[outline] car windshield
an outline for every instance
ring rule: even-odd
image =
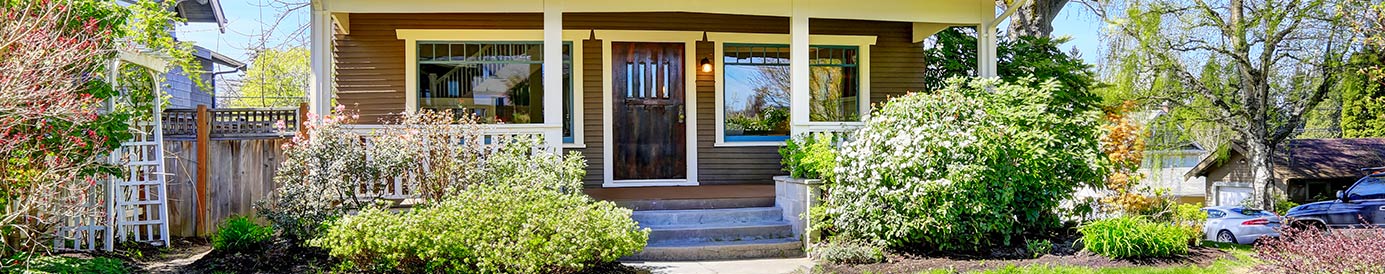
[[[1385,178],[1373,176],[1368,176],[1358,181],[1355,185],[1351,187],[1348,193],[1348,198],[1355,199],[1385,199]]]

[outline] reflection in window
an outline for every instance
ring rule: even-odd
[[[789,134],[790,78],[790,48],[786,45],[727,44],[724,49],[723,63],[724,89],[723,100],[724,134],[726,142],[749,141],[784,141]],[[810,108],[809,113],[811,121],[859,121],[858,80],[856,47],[812,46],[809,53],[810,77],[809,88]]]
[[[542,42],[420,42],[418,46],[419,108],[435,110],[452,110],[458,113],[469,113],[477,115],[485,123],[532,124],[543,123],[543,103],[544,93],[542,77]],[[564,92],[563,97],[563,137],[565,142],[571,142],[573,123],[572,119],[571,46],[565,42],[563,61]]]
[[[789,53],[787,47],[775,45],[727,45],[724,50],[723,62],[724,68],[724,107],[724,140],[729,142],[744,141],[785,141],[789,133],[789,108],[790,104],[789,81]]]

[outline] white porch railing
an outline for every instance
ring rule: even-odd
[[[503,140],[522,138],[531,138],[539,141],[543,145],[540,149],[553,153],[558,153],[561,148],[561,137],[556,137],[561,131],[561,126],[539,125],[482,125],[479,132],[475,136],[480,139],[469,142],[464,140],[454,140],[453,143],[460,145],[479,144],[493,152],[501,148],[497,144]],[[428,167],[424,165],[422,170],[410,171],[376,180],[363,180],[354,188],[357,199],[371,199],[404,200],[418,197],[416,185],[417,179],[421,172],[427,172]],[[363,136],[371,136],[385,131],[392,125],[351,125],[345,127],[352,131]],[[370,138],[363,138],[364,145],[368,147],[373,145]],[[371,160],[372,156],[367,154],[367,161]],[[558,138],[559,142],[552,142],[553,138]]]

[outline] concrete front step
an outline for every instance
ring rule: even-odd
[[[781,208],[776,207],[752,207],[748,208],[710,209],[668,210],[652,210],[634,211],[632,217],[635,221],[644,226],[704,225],[742,224],[770,222],[783,220]]]
[[[796,238],[779,238],[748,241],[726,241],[722,242],[690,241],[651,242],[644,250],[636,254],[622,258],[623,261],[682,261],[705,260],[722,260],[772,258],[801,257],[805,256],[802,241]]]
[[[785,221],[736,224],[706,225],[697,224],[691,225],[640,226],[650,228],[649,243],[667,242],[724,241],[746,241],[768,239],[790,238],[794,236],[791,224]]]
[[[775,197],[751,197],[749,198],[727,198],[705,199],[659,199],[637,200],[618,200],[612,201],[619,206],[638,211],[653,210],[674,210],[707,209],[742,208],[755,207],[774,207]]]

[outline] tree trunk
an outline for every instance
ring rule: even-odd
[[[1251,137],[1246,140],[1247,159],[1249,163],[1252,177],[1251,185],[1253,190],[1251,200],[1245,204],[1262,209],[1269,210],[1273,209],[1272,200],[1268,198],[1274,186],[1274,175],[1272,171],[1273,160],[1273,149],[1263,137]]]
[[[1030,3],[1019,8],[1011,18],[1008,36],[1012,39],[1023,36],[1049,37],[1053,31],[1052,22],[1070,0],[1032,0]],[[1005,0],[997,0],[999,6],[1005,6]]]

